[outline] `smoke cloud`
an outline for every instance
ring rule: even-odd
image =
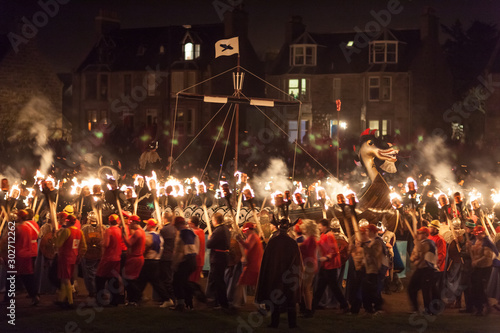
[[[452,167],[452,152],[446,146],[442,137],[434,137],[424,141],[418,149],[420,152],[420,158],[417,164],[422,167],[426,166],[426,170],[434,177],[437,187],[443,192],[447,194],[450,189],[453,192],[462,190],[458,184]]]
[[[289,170],[287,166],[283,160],[279,159],[271,159],[268,167],[261,175],[257,176],[250,180],[250,184],[255,184],[255,191],[260,197],[265,197],[270,195],[269,191],[266,191],[265,188],[268,182],[272,180],[271,189],[271,193],[277,191],[293,190],[293,185],[289,177]]]
[[[20,111],[16,122],[13,129],[13,135],[8,139],[11,141],[18,140],[27,141],[25,140],[34,141],[34,145],[33,152],[36,156],[40,156],[40,171],[46,175],[53,162],[54,153],[48,144],[49,137],[51,130],[57,128],[57,124],[58,116],[50,101],[44,97],[33,97]]]

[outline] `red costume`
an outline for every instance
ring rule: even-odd
[[[257,285],[260,268],[261,263],[263,255],[263,249],[262,244],[259,237],[256,233],[252,233],[248,235],[246,240],[242,244],[245,249],[246,264],[244,267],[238,283],[238,284],[243,285],[250,285],[254,286]]]
[[[82,248],[86,249],[85,240],[81,231],[75,226],[71,226],[61,231],[57,237],[56,244],[59,248],[58,257],[58,277],[61,279],[71,279],[73,275],[73,271],[79,254]]]
[[[120,261],[122,250],[121,245],[123,242],[121,235],[121,231],[117,225],[112,226],[105,231],[103,239],[103,244],[104,252],[101,259],[97,269],[96,276],[106,277],[110,278],[119,275],[120,269]]]
[[[25,223],[30,229],[31,241],[31,245],[32,257],[36,257],[38,253],[38,244],[37,242],[40,231],[40,227],[38,225],[35,221],[26,221]]]
[[[196,282],[196,283],[199,281],[201,274],[205,261],[205,234],[204,230],[200,228],[197,228],[192,231],[198,236],[199,242],[199,249],[198,253],[196,257],[197,266],[195,271],[190,275],[189,280],[189,281]]]
[[[341,260],[337,242],[332,232],[329,232],[321,234],[318,244],[320,252],[320,256],[328,258],[322,264],[322,268],[327,269],[336,269],[341,267]]]
[[[30,227],[25,223],[16,225],[15,235],[16,233],[15,246],[16,261],[15,265],[18,275],[27,275],[34,274],[32,262],[31,234]]]
[[[144,263],[145,239],[145,232],[142,228],[138,228],[133,232],[131,237],[128,240],[129,245],[130,245],[128,250],[124,268],[123,273],[124,278],[130,280],[134,280],[138,278]]]
[[[302,260],[306,269],[308,273],[317,273],[318,269],[317,258],[317,242],[315,236],[310,236],[305,239],[299,247],[302,256]]]
[[[445,269],[445,265],[447,250],[447,246],[446,242],[443,237],[439,234],[435,235],[431,235],[427,238],[431,240],[436,244],[437,250],[437,266],[440,272],[443,272]]]

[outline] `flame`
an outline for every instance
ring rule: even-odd
[[[243,187],[242,191],[244,199],[245,200],[249,200],[254,198],[255,197],[254,192],[248,183]]]
[[[140,179],[145,179],[140,175],[136,175],[134,182],[134,186],[138,186],[140,185],[139,180]]]
[[[180,197],[184,196],[184,188],[180,180],[172,177],[165,182],[165,189],[169,186],[173,187],[172,188],[172,192],[169,194],[175,197]]]
[[[45,176],[39,171],[41,170],[37,170],[35,176],[34,175],[35,183],[36,183],[45,178]]]
[[[429,185],[430,185],[431,181],[428,177],[423,183],[424,188],[425,187]]]
[[[499,191],[498,191],[494,189],[490,190],[494,193],[491,194],[491,197],[492,201],[496,204],[500,202],[500,195]]]
[[[397,209],[401,207],[402,205],[402,199],[400,195],[395,191],[395,190],[392,186],[390,187],[391,193],[389,194],[391,205],[392,203],[393,208]],[[396,202],[392,202],[395,200],[397,200]]]
[[[347,188],[347,189],[345,193],[344,192],[344,196],[347,200],[351,196],[354,198],[355,202],[359,202],[358,201],[356,194],[353,190],[348,187]]]
[[[272,181],[270,181],[266,183],[265,190],[267,191],[271,191],[272,189],[272,185],[271,187]]]
[[[145,177],[146,183],[150,191],[157,189],[158,189],[158,184],[157,177],[155,171],[152,171],[152,177],[148,177],[148,176]],[[154,189],[151,185],[151,181],[153,181],[154,187]]]
[[[326,191],[323,187],[319,186],[316,186],[315,191],[316,189],[316,196],[318,201],[321,200],[329,200],[329,198],[327,194],[326,195]],[[323,195],[320,194],[323,193]]]
[[[72,182],[73,180],[73,185],[71,185],[71,188],[70,195],[80,195],[82,187],[78,182],[78,179],[75,177],[73,177]]]
[[[237,177],[238,178],[237,183],[238,185],[241,184],[242,180],[242,175],[243,173],[239,171],[236,171],[234,175],[234,177]]]
[[[275,191],[275,192],[271,194],[271,202],[274,206],[276,203],[275,197],[279,196],[283,196],[283,193],[280,191]]]
[[[293,200],[295,204],[300,205],[304,204],[304,200],[305,194],[304,196],[302,184],[301,182],[297,182],[296,185],[297,187],[293,194]],[[300,197],[300,201],[299,203],[299,199]]]
[[[418,190],[417,182],[411,177],[408,177],[406,181],[405,187],[405,191],[408,192],[409,192],[409,185],[407,184],[412,183],[414,184],[414,189],[415,191]]]
[[[439,208],[442,208],[442,206],[440,202],[439,203],[439,199],[442,195],[443,196],[446,198],[446,202],[448,205],[449,201],[447,195],[441,191],[433,196],[435,197],[435,198],[437,202]]]
[[[20,195],[20,189],[18,185],[17,186],[17,182],[16,184],[12,185],[11,189],[9,193],[9,197],[16,199],[18,199]],[[14,191],[17,191],[17,193],[14,197]]]

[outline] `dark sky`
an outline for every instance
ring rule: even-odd
[[[232,2],[237,4],[240,0],[82,0],[58,0],[67,3],[60,6],[58,13],[49,19],[47,24],[39,29],[37,43],[58,72],[71,71],[83,59],[95,40],[94,19],[100,8],[114,9],[118,14],[123,28],[188,24],[216,23],[220,21],[215,5]],[[374,20],[370,12],[386,9],[389,2],[394,0],[245,0],[245,7],[249,14],[249,30],[250,38],[259,54],[263,55],[266,50],[276,50],[281,46],[285,32],[285,24],[292,15],[301,15],[309,31],[319,32],[352,31],[354,27],[364,28],[367,22]],[[486,23],[500,23],[500,0],[399,0],[400,4],[403,8],[402,12],[391,16],[390,28],[418,28],[420,16],[425,6],[433,7],[442,23],[448,25],[459,19],[466,26],[476,19]],[[37,0],[0,0],[0,31],[4,33],[12,31],[15,20],[24,17],[31,21],[34,15],[42,9]],[[43,2],[51,2],[56,0],[39,0]]]

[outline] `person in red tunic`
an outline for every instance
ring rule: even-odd
[[[127,255],[123,272],[123,277],[126,281],[126,287],[128,298],[128,304],[126,305],[136,306],[141,297],[141,293],[136,283],[136,281],[139,276],[144,263],[145,241],[145,231],[140,226],[140,217],[136,215],[129,216],[130,226],[130,237],[126,235],[126,231],[122,231],[122,236],[124,241],[128,248]]]
[[[117,226],[118,222],[118,217],[116,214],[112,214],[108,219],[110,226],[104,233],[102,243],[103,253],[96,272],[96,288],[97,292],[96,297],[98,304],[103,305],[104,303],[103,295],[105,291],[106,281],[108,284],[108,288],[111,294],[110,305],[115,306],[119,305],[119,295],[122,288],[120,272],[120,262],[122,251],[122,238],[120,228]]]
[[[34,268],[34,266],[38,251],[38,239],[40,232],[40,228],[38,224],[33,220],[33,212],[31,209],[21,210],[18,213],[18,217],[20,217],[20,213],[24,219],[25,217],[26,225],[30,228],[31,242],[31,250],[32,264]]]
[[[204,266],[205,260],[205,234],[204,230],[199,227],[200,220],[198,216],[192,216],[190,219],[188,224],[192,231],[198,236],[199,242],[199,251],[196,258],[197,264],[196,270],[190,275],[189,281],[196,283],[200,280],[202,270]]]
[[[255,231],[255,225],[251,222],[246,222],[243,226],[242,230],[246,237],[245,241],[238,235],[236,236],[238,241],[244,249],[245,253],[243,257],[245,260],[242,272],[238,281],[238,286],[239,290],[236,294],[238,298],[243,297],[245,293],[244,286],[256,286],[258,281],[259,272],[264,250],[259,236]],[[233,303],[239,304],[238,299]]]
[[[9,223],[8,231],[15,231],[15,271],[17,271],[16,277],[16,281],[22,281],[28,293],[32,300],[32,305],[37,305],[39,302],[39,298],[36,291],[33,266],[32,261],[31,229],[26,221],[29,219],[28,213],[24,210],[20,210],[17,214],[17,219],[15,227]],[[9,292],[5,292],[3,300],[10,304]],[[6,286],[10,285],[10,281],[6,281]]]
[[[430,231],[430,235],[428,239],[433,240],[437,248],[437,266],[438,270],[434,272],[433,291],[433,299],[442,299],[440,294],[443,289],[444,279],[444,275],[447,252],[447,244],[442,235],[439,234],[439,230],[441,223],[437,220],[432,220],[428,226]]]
[[[73,294],[71,286],[71,279],[73,275],[75,265],[81,256],[85,255],[86,249],[86,243],[82,232],[75,226],[76,218],[74,215],[69,215],[66,220],[66,227],[61,229],[58,231],[55,242],[56,246],[58,249],[58,277],[61,281],[59,298],[56,304],[65,307],[73,307]]]
[[[314,285],[314,278],[318,271],[317,242],[318,237],[319,239],[319,232],[318,227],[315,221],[308,219],[304,219],[300,227],[302,233],[305,239],[299,246],[300,252],[301,252],[304,269],[302,284],[302,294],[304,301],[305,308],[304,311],[304,317],[309,318],[313,316],[312,306]]]

